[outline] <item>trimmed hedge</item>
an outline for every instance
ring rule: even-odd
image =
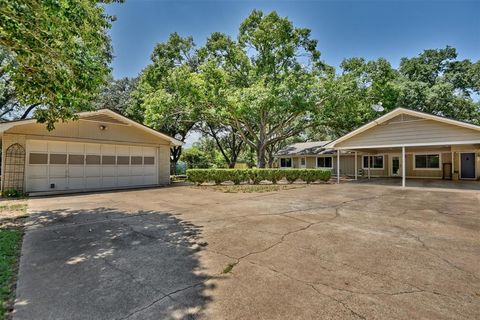
[[[224,182],[230,181],[237,185],[243,182],[258,184],[262,181],[266,180],[275,184],[284,178],[290,183],[292,183],[299,179],[307,183],[318,181],[328,181],[331,176],[331,171],[320,169],[188,169],[186,173],[187,175],[187,179],[193,183],[200,184],[207,182],[214,182],[217,184]]]

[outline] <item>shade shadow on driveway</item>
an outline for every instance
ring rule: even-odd
[[[86,210],[61,209],[40,212],[31,219],[24,241],[22,255],[29,258],[21,263],[14,319],[116,319],[177,318],[188,319],[192,315],[199,312],[209,300],[203,293],[208,279],[199,263],[197,253],[202,244],[197,244],[202,227],[183,221],[168,213],[147,211],[122,212],[117,209],[100,207]]]

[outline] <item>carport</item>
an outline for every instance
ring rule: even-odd
[[[397,177],[402,178],[402,187],[406,186],[406,179],[463,180],[470,180],[474,181],[480,179],[480,126],[403,108],[398,108],[332,142],[327,146],[336,150],[337,154],[337,165],[341,160],[341,152],[348,151],[355,153],[355,181],[361,176],[369,179],[374,178]],[[337,175],[337,183],[340,183],[340,175]]]

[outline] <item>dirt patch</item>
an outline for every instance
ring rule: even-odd
[[[24,198],[19,200],[0,200],[0,224],[4,220],[10,220],[19,218],[23,218],[27,216],[27,202]]]

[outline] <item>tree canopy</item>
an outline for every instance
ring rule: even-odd
[[[202,82],[197,72],[198,60],[194,43],[192,37],[184,38],[173,32],[166,42],[157,44],[151,56],[152,63],[145,68],[140,75],[138,87],[133,94],[135,102],[127,112],[137,118],[141,118],[146,125],[166,133],[184,142],[188,134],[199,121],[201,109],[200,105],[202,88]],[[181,155],[181,147],[171,147],[172,172]]]
[[[18,1],[0,0],[0,47],[11,56],[12,62],[2,66],[0,76],[8,78],[14,89],[17,103],[30,108],[40,106],[35,115],[39,121],[46,122],[49,129],[53,129],[55,121],[73,118],[75,112],[90,108],[99,88],[105,81],[110,70],[108,65],[112,56],[110,41],[107,32],[114,18],[105,14],[104,7],[91,0],[32,0]],[[121,2],[113,0],[104,0],[100,3]]]
[[[319,107],[319,79],[332,70],[320,61],[320,53],[317,49],[317,41],[312,39],[309,29],[295,27],[292,22],[274,12],[265,15],[260,11],[254,10],[240,26],[237,41],[224,34],[215,33],[210,36],[202,53],[207,61],[222,70],[215,73],[219,76],[225,78],[226,87],[225,91],[229,98],[228,102],[217,105],[226,117],[225,120],[240,133],[244,142],[257,151],[257,166],[264,167],[266,163],[265,157],[268,147],[300,133],[306,128],[315,125]]]

